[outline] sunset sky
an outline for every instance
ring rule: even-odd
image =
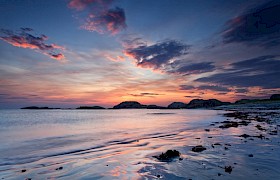
[[[98,105],[110,107],[122,101],[133,100],[146,104],[167,105],[175,101],[188,102],[192,99],[197,98],[209,99],[214,98],[225,101],[233,101],[243,98],[266,98],[275,93],[279,93],[280,81],[280,1],[254,0],[234,0],[230,1],[220,0],[81,0],[0,0],[0,108],[17,108],[30,105],[56,107],[76,107],[82,105]]]

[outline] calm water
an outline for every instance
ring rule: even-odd
[[[38,179],[138,179],[146,178],[151,179],[160,174],[162,178],[170,179],[187,178],[195,179],[200,173],[200,179],[208,179],[219,171],[210,168],[231,160],[231,154],[220,158],[218,154],[214,152],[200,156],[193,154],[187,155],[190,147],[202,143],[210,146],[213,140],[209,136],[215,136],[218,140],[240,145],[240,140],[233,137],[228,137],[226,133],[218,131],[205,132],[204,128],[209,127],[209,123],[226,120],[222,115],[223,111],[207,110],[148,110],[143,110],[0,110],[0,178],[9,179],[23,179],[27,178]],[[168,149],[179,149],[185,159],[189,159],[189,161],[166,163],[156,161],[152,156]],[[241,153],[233,151],[237,156],[237,161],[245,161],[237,155]],[[206,166],[204,162],[209,162],[209,170],[205,171]],[[279,174],[278,170],[269,170],[269,172]],[[233,133],[242,133],[237,128]],[[270,166],[271,162],[264,162],[270,164],[263,167]],[[199,136],[199,140],[194,138]]]

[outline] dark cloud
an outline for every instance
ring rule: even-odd
[[[180,65],[179,66],[178,68],[174,68],[170,71],[168,72],[173,73],[175,73],[187,75],[192,74],[199,74],[207,72],[210,72],[215,70],[215,65],[214,67],[213,62],[206,62],[196,63],[184,65],[184,63],[182,62],[180,63],[176,63]]]
[[[274,0],[261,5],[253,9],[248,10],[241,15],[229,21],[223,33],[224,42],[227,43],[239,42],[248,44],[249,45],[256,45],[268,47],[280,45],[280,0]]]
[[[53,59],[59,60],[64,59],[64,55],[56,51],[65,49],[61,46],[54,44],[46,44],[46,40],[49,38],[45,35],[40,35],[38,36],[31,34],[34,30],[30,28],[21,28],[20,30],[15,32],[11,30],[4,29],[0,29],[0,35],[1,33],[0,39],[14,46],[19,47],[32,49],[36,50],[41,53],[46,55]]]
[[[229,91],[231,90],[226,87],[214,85],[204,85],[200,86],[196,89],[201,90],[207,90],[218,91],[227,92],[231,92]]]
[[[139,94],[129,94],[129,95],[137,97],[148,96],[155,96],[164,95],[164,94],[150,93],[141,93]]]
[[[180,74],[184,75],[199,74],[214,71],[215,67],[212,62],[197,62],[199,63],[189,61],[184,59],[184,56],[188,54],[191,46],[176,40],[167,40],[150,45],[141,38],[134,37],[132,38],[127,38],[122,40],[122,44],[125,49],[124,54],[136,60],[136,66],[144,68],[149,68],[154,70],[158,70],[165,73],[174,74]]]
[[[183,97],[190,98],[202,98],[199,96],[185,96]]]
[[[102,1],[96,0],[71,0],[68,5],[68,7],[82,12],[80,15],[84,22],[84,24],[80,27],[82,28],[89,31],[95,31],[101,33],[107,33],[115,34],[123,30],[127,27],[125,13],[123,9],[119,7],[111,8],[113,1],[114,0],[106,0]],[[84,17],[84,14],[86,14],[86,17]]]
[[[186,85],[180,85],[180,90],[193,90],[196,88],[194,86]]]
[[[232,91],[226,87],[215,85],[203,85],[196,87],[189,85],[180,85],[180,90],[189,90],[204,91],[208,90],[215,91],[228,92]]]
[[[137,66],[147,68],[157,69],[164,68],[165,64],[170,64],[172,60],[181,56],[187,54],[187,50],[191,47],[188,45],[186,45],[178,41],[172,40],[166,40],[168,41],[161,42],[151,45],[143,45],[133,48],[129,48],[125,49],[125,54],[137,60],[136,61]]]
[[[248,91],[248,89],[241,88],[238,88],[234,90],[236,91],[234,92],[239,93],[247,93]]]
[[[280,88],[280,83],[279,79],[280,75],[280,60],[275,56],[263,56],[230,64],[231,68],[224,72],[212,75],[208,77],[199,78],[195,81],[202,82],[208,82],[216,84],[224,85],[229,86],[246,87],[259,86],[265,88]]]

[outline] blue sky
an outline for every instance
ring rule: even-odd
[[[136,100],[143,103],[150,104],[166,105],[174,101],[187,102],[194,98],[216,98],[227,101],[233,101],[243,98],[265,98],[274,93],[278,93],[280,84],[277,79],[280,74],[279,50],[280,38],[280,1],[245,1],[241,0],[225,1],[220,0],[212,1],[200,0],[196,1],[180,0],[155,0],[151,1],[139,0],[51,0],[47,1],[23,0],[0,0],[0,29],[0,108],[16,108],[29,105],[47,105],[53,107],[75,107],[79,105],[102,105],[108,107],[125,100]]]

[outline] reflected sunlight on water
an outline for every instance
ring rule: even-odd
[[[215,142],[236,144],[241,149],[239,134],[248,133],[248,129],[236,128],[225,131],[214,129],[208,132],[204,130],[210,123],[226,120],[222,115],[223,111],[209,110],[141,110],[39,110],[1,110],[0,121],[0,177],[7,179],[41,178],[82,179],[108,179],[115,178],[120,179],[157,178],[158,173],[167,178],[193,177],[198,171],[202,179],[211,178],[211,171],[218,172],[210,166],[217,166],[225,161],[231,161],[231,156],[244,164],[247,160],[239,156],[240,150],[229,150],[221,156],[224,146],[213,149],[208,148]],[[178,149],[182,153],[183,161],[171,163],[165,163],[159,162],[152,157],[168,149]],[[190,148],[200,144],[204,144],[209,150],[207,154],[190,152]],[[22,168],[27,171],[22,173]],[[228,152],[234,153],[230,156]]]

